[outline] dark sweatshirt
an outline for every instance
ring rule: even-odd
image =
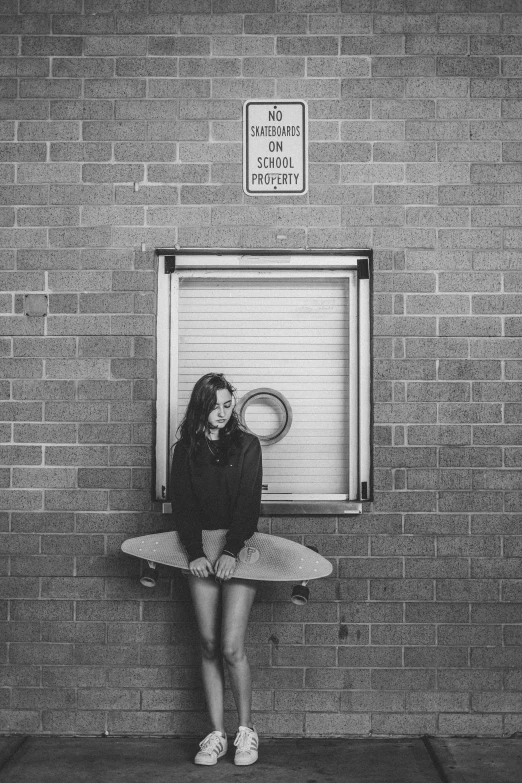
[[[256,531],[260,510],[262,483],[262,459],[259,439],[250,433],[244,433],[240,447],[232,447],[226,460],[226,454],[219,446],[219,441],[210,441],[210,448],[203,442],[193,458],[189,460],[188,447],[181,441],[176,444],[171,469],[170,495],[177,531],[186,550],[190,562],[205,555],[202,545],[202,529],[227,529],[225,550],[236,557],[245,542]],[[210,449],[217,455],[218,461]]]

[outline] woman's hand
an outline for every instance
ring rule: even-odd
[[[195,576],[204,578],[214,574],[212,566],[208,559],[205,557],[199,557],[189,563],[189,569],[191,574]]]
[[[225,581],[229,580],[233,575],[236,569],[236,560],[233,556],[223,553],[218,559],[215,565],[215,574],[218,579]]]

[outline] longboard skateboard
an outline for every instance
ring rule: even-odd
[[[332,563],[310,548],[284,538],[261,533],[254,533],[239,554],[238,564],[233,578],[260,581],[300,581],[291,599],[296,603],[306,603],[308,598],[306,584],[310,580],[326,577],[332,572]],[[122,551],[147,561],[152,569],[157,563],[188,571],[189,562],[186,553],[177,533],[173,531],[128,539],[121,546]],[[213,566],[225,546],[226,530],[203,530],[203,550]],[[153,586],[154,580],[152,576],[150,583],[142,582],[148,586]],[[301,600],[294,600],[301,593]]]

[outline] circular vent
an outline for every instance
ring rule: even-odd
[[[261,442],[268,445],[273,444],[283,439],[291,427],[292,419],[292,410],[289,402],[283,394],[271,388],[259,388],[251,391],[242,397],[238,404],[238,415],[245,429],[258,437]],[[248,409],[251,405],[251,417],[247,417]],[[256,425],[264,431],[255,432]]]

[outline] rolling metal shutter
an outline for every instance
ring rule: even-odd
[[[206,372],[222,372],[237,389],[238,398],[259,387],[268,387],[282,392],[292,406],[293,420],[287,435],[277,443],[263,446],[263,474],[264,492],[268,494],[321,495],[348,495],[348,456],[349,426],[348,395],[348,302],[347,279],[342,277],[300,278],[296,273],[290,278],[230,278],[223,280],[180,277],[178,307],[178,421],[182,417],[195,381]],[[245,413],[246,424],[257,435],[268,435],[278,427],[280,415],[277,407],[261,400],[251,404]]]

